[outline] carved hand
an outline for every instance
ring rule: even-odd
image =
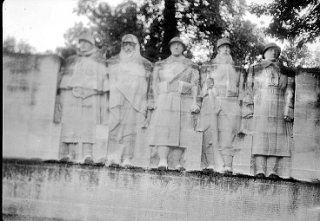
[[[200,108],[198,104],[194,103],[192,104],[190,110],[191,108],[191,113],[194,114],[196,114],[200,112]]]
[[[212,89],[214,85],[214,79],[212,78],[208,78],[206,81],[207,90],[208,89]]]
[[[285,121],[288,122],[292,122],[293,120],[294,119],[289,116],[285,115],[284,118]]]

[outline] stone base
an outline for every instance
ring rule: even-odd
[[[54,163],[35,161],[4,159],[2,164],[3,184],[2,212],[5,220],[127,220],[214,220],[246,221],[271,220],[319,220],[320,210],[320,183],[304,183],[286,180],[257,179],[253,177],[239,176],[226,176],[216,173],[210,173],[206,174],[201,172],[183,173],[172,171],[160,171],[137,169],[116,169],[104,167]]]

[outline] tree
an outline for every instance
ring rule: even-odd
[[[86,15],[91,22],[91,29],[96,35],[97,44],[104,52],[107,58],[115,54],[119,53],[121,37],[125,34],[130,33],[136,35],[141,43],[142,49],[142,54],[153,62],[168,57],[170,53],[168,46],[170,39],[180,34],[182,38],[187,39],[192,47],[187,48],[186,55],[189,57],[198,52],[194,50],[200,48],[205,51],[207,56],[202,56],[201,62],[211,59],[217,40],[227,33],[235,46],[236,50],[234,54],[238,63],[243,63],[248,62],[252,56],[255,56],[258,42],[262,42],[253,24],[244,21],[243,16],[245,12],[245,0],[145,0],[140,7],[130,0],[118,5],[113,11],[107,3],[100,3],[96,0],[79,0],[77,8],[74,10],[80,15]],[[73,36],[72,32],[67,35]],[[79,32],[75,27],[74,31]]]
[[[173,37],[177,36],[180,34],[178,30],[177,24],[176,13],[176,1],[174,0],[166,0],[164,1],[163,20],[163,38],[161,48],[162,46],[162,58],[166,57],[170,55],[170,51],[168,47],[168,45],[170,41]]]
[[[10,37],[10,36],[6,38],[3,42],[3,52],[6,53],[15,53],[16,49],[15,50],[16,44],[16,39],[14,37]]]
[[[231,48],[233,57],[238,64],[252,64],[262,52],[265,42],[265,37],[262,30],[258,28],[253,24],[249,21],[237,20],[233,22],[233,29],[229,37],[232,43],[233,43]]]
[[[316,0],[298,0],[292,1],[282,0],[278,0],[271,3],[262,5],[256,4],[250,5],[250,12],[255,14],[258,16],[264,15],[268,15],[272,16],[272,21],[269,26],[265,31],[272,36],[283,40],[286,39],[294,40],[296,42],[296,46],[300,48],[307,42],[313,42],[320,34],[320,1]]]
[[[140,42],[144,39],[143,25],[138,18],[139,9],[136,3],[130,0],[118,5],[113,12],[111,8],[107,3],[103,2],[98,4],[96,0],[79,0],[77,8],[74,10],[80,15],[86,15],[89,19],[92,24],[91,31],[95,34],[97,46],[102,50],[106,57],[110,57],[120,52],[120,45],[122,36],[126,34],[133,34],[137,36]]]
[[[75,25],[67,30],[64,35],[65,43],[66,46],[69,47],[76,47],[77,43],[77,41],[79,37],[82,33],[90,30],[90,28],[85,27],[83,23],[81,22],[77,22],[79,23],[75,23]]]
[[[17,43],[16,39],[13,37],[8,36],[3,42],[3,53],[15,53],[26,54],[30,54],[35,52],[35,48],[28,43],[23,40],[21,40]]]
[[[296,45],[297,43],[291,40],[288,45],[286,45],[284,49],[282,51],[280,59],[284,62],[286,66],[293,68],[300,66],[301,67],[320,67],[320,52],[319,52],[320,47],[316,48],[318,51],[316,49],[314,52],[310,51],[306,45],[301,46],[303,47],[297,48]]]
[[[17,53],[26,54],[30,54],[35,52],[35,48],[33,47],[28,43],[22,40],[20,40],[16,46],[16,51]]]
[[[168,44],[171,39],[176,36],[179,36],[180,32],[179,32],[177,24],[178,22],[176,16],[176,0],[146,0],[140,8],[140,15],[145,26],[144,30],[145,32],[144,56],[152,61],[156,61],[160,59],[164,59],[170,55]]]
[[[203,60],[208,60],[215,55],[217,40],[222,37],[229,37],[232,43],[233,56],[237,63],[242,64],[250,62],[252,63],[258,53],[259,55],[263,42],[263,35],[250,21],[244,21],[243,17],[246,9],[246,4],[244,0],[194,0],[188,1],[180,0],[179,5],[179,18],[180,16],[179,25],[181,32],[184,32],[191,36],[191,45],[206,45],[208,57]]]

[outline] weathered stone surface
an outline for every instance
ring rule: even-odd
[[[300,72],[296,77],[295,105],[293,133],[294,145],[292,164],[292,176],[298,179],[307,180],[320,179],[320,102],[320,76],[312,73]]]
[[[319,184],[303,183],[282,180],[280,181],[256,179],[252,177],[226,177],[216,174],[187,173],[134,170],[121,170],[102,167],[61,164],[39,163],[27,161],[16,161],[4,159],[2,173],[3,190],[2,209],[5,220],[12,220],[9,215],[26,218],[21,220],[139,220],[242,220],[248,221],[271,220],[319,220],[320,212],[320,191]]]
[[[7,157],[35,158],[48,159],[55,159],[58,153],[60,130],[59,125],[53,123],[58,75],[60,67],[60,59],[56,56],[30,55],[12,55],[8,56],[3,56],[3,125],[3,133],[4,137],[3,144],[3,155]]]

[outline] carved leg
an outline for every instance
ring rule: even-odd
[[[260,177],[265,177],[266,163],[266,161],[267,157],[262,155],[255,155],[255,167],[256,171],[255,176]]]
[[[180,157],[178,163],[175,168],[176,169],[181,171],[185,170],[184,166],[183,166],[185,163],[185,153],[186,149],[184,148],[178,148],[179,156]]]
[[[219,147],[220,153],[222,157],[223,163],[223,172],[226,174],[232,174],[232,167],[234,152],[233,143],[236,136],[233,130],[230,130],[233,128],[221,128],[220,127],[221,131],[219,131]]]
[[[63,162],[68,162],[70,161],[72,157],[71,158],[70,148],[68,143],[61,143],[61,157],[60,161]]]
[[[107,158],[108,162],[108,165],[120,166],[121,162],[122,155],[124,150],[125,146],[122,144],[117,143],[116,146],[117,146],[113,151],[113,152],[109,154]]]
[[[84,158],[83,162],[87,164],[92,164],[94,162],[93,159],[93,144],[91,143],[83,143],[82,147],[83,149],[83,160]]]
[[[202,156],[202,162],[205,166],[205,169],[214,170],[214,154],[212,138],[212,132],[210,127],[208,130],[204,131],[203,136]]]
[[[134,156],[134,150],[136,143],[136,135],[131,135],[123,138],[123,143],[124,147],[123,148],[123,152],[121,154],[123,159],[122,166],[127,167],[131,167],[132,165],[132,160]]]
[[[224,169],[224,173],[227,174],[232,174],[232,170],[233,156],[231,155],[222,155],[224,166],[223,164]]]
[[[131,147],[127,146],[125,146],[123,150],[123,159],[122,166],[124,167],[128,167],[132,166],[131,160],[132,158],[130,152],[131,154]]]
[[[80,155],[79,144],[77,143],[68,143],[69,149],[69,153],[71,157],[71,161],[79,163],[77,162],[80,162]]]
[[[278,169],[277,166],[278,168],[278,161],[279,157],[274,156],[270,156],[268,157],[267,158],[267,176],[271,178],[278,179],[279,177],[277,173]]]
[[[158,154],[160,159],[159,161],[158,168],[161,169],[167,169],[168,167],[168,159],[169,147],[167,146],[158,146]]]

